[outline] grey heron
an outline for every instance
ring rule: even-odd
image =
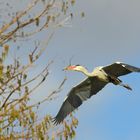
[[[110,65],[97,67],[92,71],[94,72],[89,73],[85,67],[78,65],[72,65],[65,68],[65,70],[68,70],[77,71],[81,72],[87,76],[87,78],[71,89],[63,103],[58,113],[54,119],[54,124],[56,124],[56,125],[62,122],[68,114],[69,114],[79,107],[83,102],[84,101],[90,98],[91,96],[96,94],[109,83],[113,83],[115,85],[119,85],[129,90],[133,90],[132,89],[129,85],[123,83],[118,77],[121,76],[128,74],[132,72],[140,72],[140,68],[135,67],[121,62],[116,62]]]

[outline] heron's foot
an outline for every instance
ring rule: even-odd
[[[121,83],[120,85],[127,89],[132,91],[132,89],[129,85],[125,84],[123,84]]]

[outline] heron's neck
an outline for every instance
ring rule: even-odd
[[[94,76],[93,73],[88,72],[87,69],[83,68],[81,71],[83,74],[89,77],[93,77]]]

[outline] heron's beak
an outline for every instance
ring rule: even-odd
[[[68,70],[68,68],[66,66],[63,70],[62,68],[62,71]]]
[[[63,70],[62,68],[63,71],[68,70],[69,70],[69,66],[65,67]]]

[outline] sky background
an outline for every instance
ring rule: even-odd
[[[140,0],[118,0],[114,1],[110,0],[76,0],[76,4],[73,8],[74,14],[74,18],[70,23],[73,27],[66,27],[58,29],[48,46],[47,51],[39,62],[39,66],[43,68],[43,64],[54,58],[55,62],[51,67],[50,74],[48,78],[36,92],[36,96],[31,97],[33,101],[37,101],[42,98],[46,97],[51,91],[57,88],[64,77],[66,75],[68,79],[65,84],[62,91],[57,99],[51,102],[43,104],[39,113],[44,114],[49,113],[54,117],[57,113],[62,103],[71,88],[85,78],[85,76],[77,72],[65,72],[61,70],[69,64],[70,57],[73,57],[72,64],[80,64],[88,68],[89,71],[92,71],[94,67],[107,65],[119,61],[140,67]],[[75,140],[140,140],[140,92],[140,74],[134,73],[129,75],[122,77],[123,82],[129,84],[133,89],[133,91],[129,91],[121,87],[110,84],[107,86],[95,96],[94,96],[87,101],[83,103],[75,114],[79,121],[79,124],[76,130],[76,135]],[[85,17],[81,19],[80,14],[83,10],[85,13]],[[47,38],[44,35],[40,38]]]
[[[62,70],[64,66],[68,65],[70,59],[73,55],[72,64],[80,64],[87,67],[89,71],[92,71],[94,67],[102,65],[107,65],[112,63],[116,61],[120,61],[136,66],[140,67],[140,1],[136,0],[119,0],[115,1],[109,0],[81,0],[76,2],[74,9],[75,13],[75,17],[71,23],[72,28],[62,28],[58,30],[49,45],[48,52],[50,58],[56,57],[55,65],[53,65],[51,70],[52,74],[50,77],[50,90],[54,88],[63,78],[65,74]],[[77,134],[75,140],[86,140],[84,139],[93,140],[140,140],[140,92],[140,74],[134,73],[121,78],[122,80],[133,88],[133,91],[129,91],[121,87],[110,84],[108,85],[98,94],[87,101],[76,111],[75,116],[79,119],[79,124],[76,130]],[[63,100],[71,88],[86,77],[80,73],[74,72],[67,72],[66,74],[68,78],[63,90],[60,94],[59,98],[52,103],[50,103],[47,107],[50,113],[54,116],[58,111],[61,105]],[[81,19],[79,15],[81,11],[85,11],[85,18]],[[44,85],[44,88],[40,91],[42,95],[46,89]]]
[[[140,67],[140,1],[136,0],[119,0],[115,1],[109,0],[82,0],[76,2],[75,10],[75,14],[77,17],[74,18],[72,22],[72,28],[65,28],[58,30],[50,44],[49,45],[48,52],[57,58],[56,62],[52,69],[53,76],[52,78],[52,82],[56,82],[60,80],[65,74],[61,71],[62,67],[63,67],[69,63],[69,60],[73,55],[72,64],[80,64],[87,67],[91,72],[94,67],[101,65],[107,65],[112,63],[116,61],[120,61],[136,66]],[[75,140],[86,140],[84,139],[93,140],[140,140],[140,91],[140,75],[136,73],[128,75],[120,78],[126,83],[129,84],[133,88],[132,92],[125,89],[121,87],[110,84],[108,85],[98,94],[87,101],[76,111],[75,116],[79,119],[79,124],[76,130],[77,134]],[[63,100],[70,89],[75,85],[85,78],[81,73],[73,72],[67,72],[66,74],[68,78],[63,90],[60,94],[59,98],[53,103],[52,109],[50,113],[55,116],[61,105]],[[86,15],[84,19],[81,19],[77,16],[80,12],[78,11],[84,11]]]

